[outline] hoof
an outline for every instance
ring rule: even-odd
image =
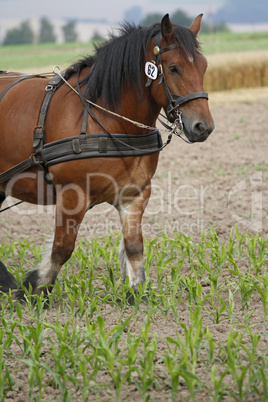
[[[15,280],[11,273],[7,270],[6,266],[0,261],[0,291],[7,293],[9,292],[9,289],[14,290],[12,289],[17,289],[17,285]]]
[[[129,305],[134,306],[135,306],[135,298],[133,294],[129,291],[127,291],[126,294],[126,300]],[[149,299],[148,295],[144,294],[146,295],[141,296],[140,301],[141,301],[146,304],[147,304]],[[138,296],[138,291],[133,292]]]
[[[135,304],[135,299],[133,294],[129,291],[127,291],[126,294],[126,298],[127,304],[131,305],[129,306],[134,306]]]

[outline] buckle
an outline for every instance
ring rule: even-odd
[[[54,89],[53,85],[49,84],[45,87],[45,91],[48,92],[53,90]]]
[[[177,117],[174,122],[174,128],[175,126],[174,133],[176,135],[181,134],[181,133],[183,130],[183,124],[182,119],[181,115],[182,117],[182,112],[177,110],[175,110],[176,115]],[[178,132],[179,130],[179,134]]]
[[[33,167],[34,166],[36,166],[40,165],[40,160],[39,162],[36,158],[36,154],[32,154],[30,158],[31,158],[32,162]]]

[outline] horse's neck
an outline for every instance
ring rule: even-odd
[[[146,96],[142,98],[134,92],[129,92],[126,94],[121,96],[121,115],[131,120],[136,122],[141,123],[146,126],[155,127],[156,121],[160,111],[160,108],[156,105]],[[129,134],[140,134],[148,132],[148,130],[142,128],[137,125],[124,121],[123,125]]]
[[[113,112],[115,112],[119,115],[136,122],[141,123],[146,126],[155,127],[156,121],[160,111],[160,107],[157,106],[150,97],[149,93],[144,93],[142,97],[138,94],[136,88],[134,88],[122,91],[119,108]],[[113,115],[108,115],[96,109],[94,111],[101,122],[105,121],[104,127],[111,132],[119,132],[131,134],[140,134],[147,133],[148,129],[143,129],[139,126],[129,122],[127,120],[118,118],[115,119]],[[85,78],[89,73],[92,67],[87,67],[81,71],[80,79]],[[97,103],[103,107],[101,99]]]

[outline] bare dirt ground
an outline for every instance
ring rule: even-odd
[[[161,154],[157,171],[153,181],[153,189],[152,196],[143,220],[143,230],[145,238],[157,237],[161,233],[182,232],[192,237],[194,241],[200,240],[200,232],[208,230],[211,224],[222,240],[229,236],[230,229],[236,225],[242,233],[254,233],[259,232],[266,236],[268,231],[268,164],[267,160],[268,88],[263,89],[244,90],[219,94],[211,94],[211,109],[216,125],[215,131],[205,143],[190,145],[186,144],[178,138],[174,137],[171,143]],[[41,243],[45,235],[53,234],[54,216],[54,208],[38,208],[29,204],[23,204],[0,215],[0,241],[29,239]],[[87,213],[80,229],[79,238],[88,238],[105,235],[111,230],[120,230],[120,225],[116,210],[105,204],[94,208]],[[224,337],[230,329],[230,324],[213,326],[209,323],[203,323],[210,326],[211,333]],[[158,321],[156,329],[164,336],[174,336],[174,330],[165,322]],[[115,325],[114,316],[106,314],[107,326]],[[13,400],[23,400],[23,394],[18,395]],[[164,395],[155,395],[155,400],[162,400]],[[52,314],[46,317],[53,321],[56,316]],[[26,379],[27,374],[22,372],[22,378]],[[138,400],[137,394],[133,393],[133,397]],[[155,323],[150,330],[156,330]],[[9,203],[5,201],[4,207]]]
[[[267,136],[266,132],[268,125],[268,88],[261,88],[210,94],[210,104],[216,127],[213,133],[205,143],[186,144],[175,136],[170,145],[161,153],[158,167],[154,178],[152,195],[143,220],[143,230],[145,238],[157,236],[161,232],[182,232],[198,239],[200,231],[208,229],[211,224],[221,236],[228,236],[232,226],[237,225],[242,232],[258,232],[266,233],[268,228],[267,207],[268,202],[267,191],[268,164],[267,159]],[[54,234],[54,208],[39,207],[25,203],[0,215],[0,241],[28,239],[33,240],[40,239],[45,235]],[[109,230],[121,230],[118,214],[111,206],[104,204],[93,208],[87,213],[81,226],[79,237],[89,238],[107,234]],[[3,208],[13,201],[10,198],[3,204]],[[164,133],[163,140],[167,139]]]

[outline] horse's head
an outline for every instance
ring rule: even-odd
[[[169,121],[174,121],[178,116],[181,111],[184,133],[191,142],[200,142],[206,140],[209,135],[214,129],[214,123],[208,105],[207,99],[208,97],[203,88],[203,80],[207,65],[205,57],[199,52],[198,47],[197,35],[201,26],[202,15],[199,15],[188,29],[178,26],[172,24],[167,14],[162,20],[161,25],[161,33],[154,38],[149,46],[147,56],[153,58],[153,62],[157,67],[158,74],[147,81],[146,85],[151,87],[151,93],[156,103],[165,109]],[[149,78],[152,69],[154,71],[153,64],[149,63],[146,67],[150,70],[146,72]]]

